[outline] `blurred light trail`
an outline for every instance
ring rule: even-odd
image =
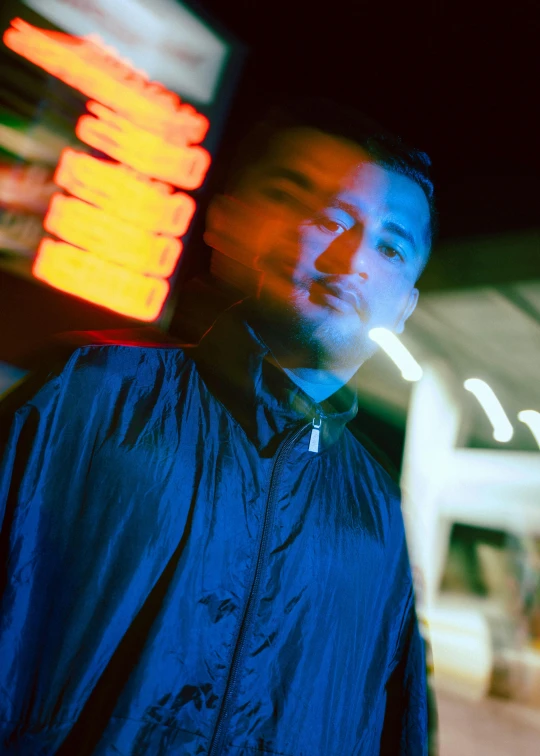
[[[528,425],[540,449],[540,412],[533,410],[523,410],[518,413],[518,419],[522,422]]]
[[[400,370],[403,378],[408,381],[417,381],[421,379],[423,374],[422,368],[416,361],[412,355],[400,341],[396,335],[387,329],[378,327],[371,329],[368,335],[374,341],[383,349],[394,362]]]
[[[484,380],[474,378],[464,381],[464,387],[469,391],[475,395],[485,412],[493,427],[493,435],[494,439],[500,442],[508,442],[513,436],[513,428],[503,408],[495,394],[489,385]]]

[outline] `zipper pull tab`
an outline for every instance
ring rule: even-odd
[[[319,452],[319,438],[322,421],[318,415],[312,420],[312,428],[310,436],[309,447],[309,451],[315,453]]]

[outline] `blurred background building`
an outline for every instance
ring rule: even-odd
[[[126,157],[127,170],[145,175],[144,187],[166,184],[162,197],[181,192],[193,198],[197,210],[186,228],[170,227],[171,251],[181,236],[182,252],[166,270],[152,271],[145,256],[108,260],[106,268],[79,271],[80,256],[68,257],[70,275],[47,281],[36,277],[37,254],[44,237],[78,246],[66,224],[43,226],[57,187],[59,161],[67,149],[97,161],[108,154],[81,139],[78,125],[97,95],[89,90],[87,58],[81,52],[82,91],[13,49],[5,35],[0,52],[0,391],[9,390],[56,333],[72,330],[127,327],[147,323],[189,342],[197,339],[221,310],[249,289],[249,272],[209,251],[201,240],[207,201],[225,173],[232,147],[255,111],[268,102],[299,95],[321,95],[358,107],[433,157],[441,230],[429,265],[420,282],[421,300],[401,340],[423,369],[421,381],[408,382],[385,353],[379,353],[361,371],[358,387],[361,407],[353,428],[402,484],[411,557],[416,569],[419,610],[430,634],[438,696],[442,755],[538,753],[540,738],[540,445],[539,414],[519,415],[526,410],[540,413],[540,243],[538,209],[538,157],[534,91],[535,3],[523,0],[502,9],[442,0],[384,4],[342,0],[327,4],[282,0],[224,3],[213,0],[4,0],[0,12],[2,35],[17,17],[39,30],[91,38],[102,53],[100,75],[117,76],[129,60],[140,92],[153,103],[150,81],[160,82],[159,96],[177,95],[208,123],[207,134],[191,141],[209,154],[210,167],[196,187]],[[468,379],[482,379],[495,394],[513,431],[501,436],[477,397],[463,386]],[[142,302],[137,276],[162,280],[160,307],[140,319],[133,303]],[[172,143],[158,123],[144,126],[161,140],[156,148],[180,161],[182,145]],[[133,221],[141,251],[153,232],[139,219]],[[113,292],[118,280],[127,281],[120,309]],[[181,117],[177,101],[170,118]],[[111,205],[101,210],[116,217]],[[114,233],[128,233],[121,223]]]

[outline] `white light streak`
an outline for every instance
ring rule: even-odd
[[[518,413],[518,419],[522,422],[528,425],[540,449],[540,412],[533,410],[523,410]]]
[[[510,441],[513,436],[513,428],[503,408],[495,394],[489,385],[484,380],[474,378],[464,381],[464,388],[474,394],[484,410],[493,427],[493,435],[494,439],[500,442],[505,442]]]
[[[400,370],[403,378],[408,381],[417,381],[421,379],[423,374],[422,368],[407,349],[400,341],[397,336],[386,328],[378,327],[370,330],[368,336],[381,347],[397,366]]]

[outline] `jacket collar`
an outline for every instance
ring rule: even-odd
[[[196,363],[199,373],[210,391],[228,410],[263,456],[272,456],[282,439],[294,430],[318,418],[322,420],[320,434],[320,450],[324,451],[337,441],[346,426],[357,413],[356,392],[347,384],[321,404],[316,403],[275,365],[269,349],[250,324],[251,301],[247,300],[228,309],[203,337],[198,346],[186,350]]]

